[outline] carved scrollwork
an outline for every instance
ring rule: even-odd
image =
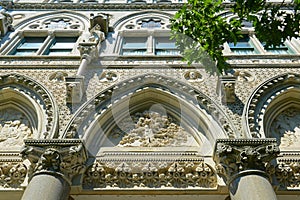
[[[50,140],[42,141],[29,140],[25,140],[26,147],[21,151],[22,159],[28,159],[31,163],[29,173],[29,177],[31,177],[37,173],[41,173],[46,172],[56,173],[62,175],[67,181],[71,182],[73,176],[82,173],[85,169],[85,164],[87,157],[86,153],[81,141],[77,140],[68,142],[63,140],[61,141]]]
[[[85,173],[83,181],[83,188],[112,188],[110,187],[119,188],[159,188],[164,187],[187,188],[189,187],[194,188],[215,188],[217,185],[217,178],[215,173],[211,166],[203,162],[176,162],[140,163],[123,162],[117,163],[108,163],[97,161]]]

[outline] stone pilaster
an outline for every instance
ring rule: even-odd
[[[270,200],[276,199],[275,193],[268,179],[268,175],[266,173],[266,168],[272,160],[278,156],[279,152],[279,148],[275,139],[269,139],[221,139],[216,142],[214,154],[214,160],[216,163],[216,168],[220,176],[224,178],[229,187],[230,195],[232,200],[239,200],[244,199],[250,200],[259,199]]]
[[[87,159],[87,155],[83,144],[81,140],[25,140],[25,147],[21,153],[24,159],[28,159],[31,164],[29,170],[29,183],[25,191],[22,200],[28,200],[42,199],[47,200],[56,200],[58,199],[63,200],[68,199],[72,178],[76,175],[83,173],[85,169],[85,163]]]

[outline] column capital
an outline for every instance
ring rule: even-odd
[[[23,159],[28,159],[31,164],[29,171],[29,177],[30,179],[34,176],[41,173],[52,174],[60,176],[66,180],[70,184],[74,175],[80,174],[84,172],[86,166],[85,165],[87,158],[87,153],[83,144],[81,140],[75,139],[52,139],[48,140],[24,140],[25,146],[21,152]]]
[[[216,167],[218,174],[224,178],[226,182],[230,183],[235,177],[244,173],[248,171],[256,172],[262,174],[266,171],[266,167],[268,163],[279,155],[280,151],[276,141],[276,139],[268,138],[264,139],[218,139],[215,146],[213,158],[216,163]]]

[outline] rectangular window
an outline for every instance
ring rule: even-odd
[[[274,47],[270,47],[266,48],[266,51],[271,53],[274,54],[290,54],[294,53],[287,47],[289,46],[283,45],[279,45],[281,46]]]
[[[243,35],[243,37],[235,44],[232,42],[228,42],[228,44],[232,52],[236,53],[234,54],[244,55],[251,54],[255,54],[256,52],[254,47],[251,42],[250,37],[247,35]]]
[[[49,48],[45,51],[44,55],[67,55],[71,53],[78,38],[79,37],[55,37],[53,41],[51,43]]]
[[[168,37],[158,37],[156,38],[155,39],[155,55],[178,55],[179,53],[177,48],[175,44],[175,40],[170,40],[170,38]]]
[[[17,46],[15,50],[10,53],[10,55],[21,55],[19,56],[28,55],[34,55],[39,49],[43,44],[46,38],[47,37],[24,37],[21,41]]]
[[[124,37],[123,39],[122,54],[125,55],[145,55],[147,52],[147,37]]]

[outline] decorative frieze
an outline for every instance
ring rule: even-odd
[[[83,179],[83,189],[112,188],[134,188],[138,189],[155,188],[216,188],[217,184],[217,177],[215,172],[212,167],[203,161],[177,161],[169,162],[161,160],[163,161],[141,162],[104,162],[98,161],[93,164],[86,172]]]
[[[87,159],[86,151],[81,140],[56,140],[25,140],[25,146],[21,152],[23,159],[28,159],[31,164],[29,170],[29,178],[39,173],[52,173],[64,177],[70,184],[73,176],[79,174],[83,173],[85,169],[85,163]]]
[[[247,170],[258,170],[266,173],[266,166],[274,159],[278,156],[279,152],[279,148],[275,139],[265,138],[267,139],[217,139],[213,158],[216,163],[216,167],[218,174],[224,178],[227,182],[231,182],[234,177],[240,173]]]
[[[27,173],[27,169],[26,165],[24,165],[20,159],[20,161],[14,160],[16,161],[10,160],[1,160],[0,163],[0,187],[9,188],[20,188],[26,177]]]

